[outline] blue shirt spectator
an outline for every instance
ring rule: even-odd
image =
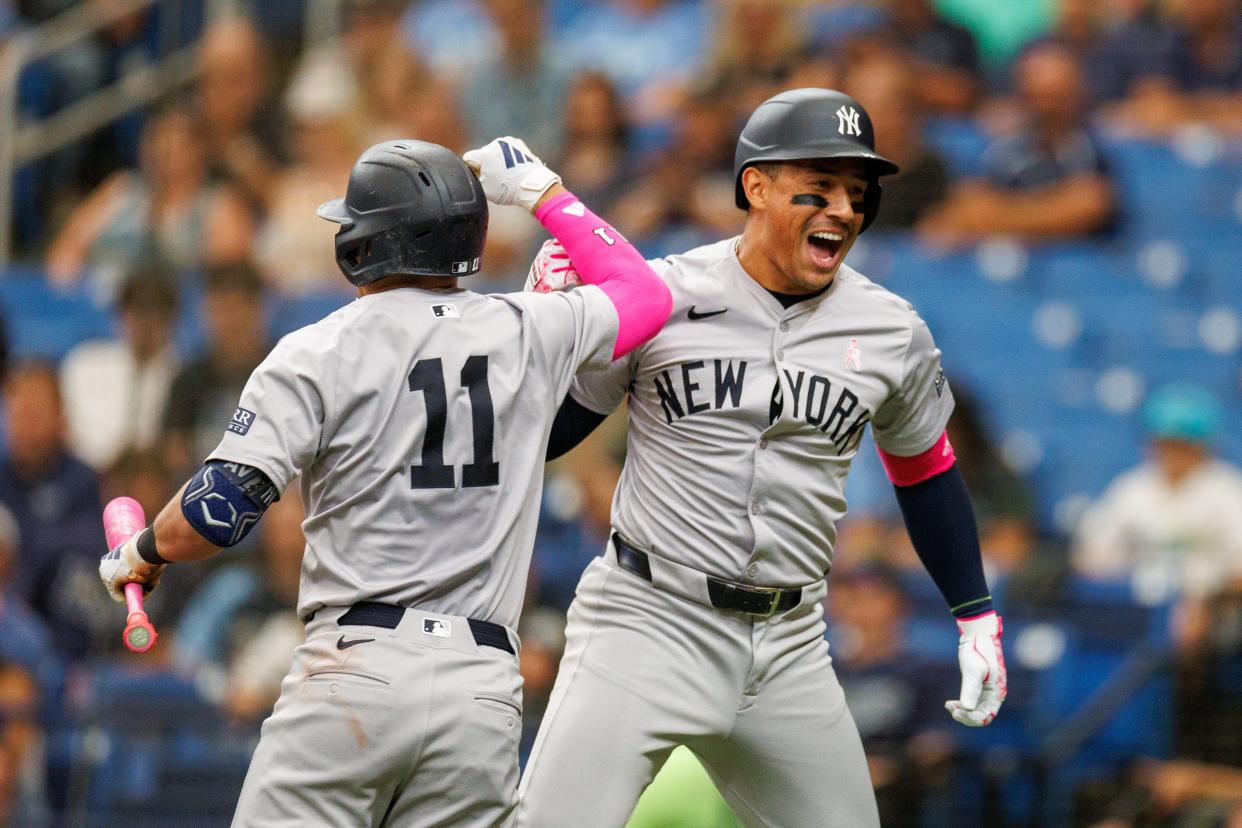
[[[498,48],[488,54],[463,86],[460,97],[462,111],[467,120],[471,145],[481,145],[500,135],[519,135],[546,161],[560,153],[562,137],[562,112],[570,74],[567,63],[546,46],[544,16],[539,4],[518,0],[487,0],[497,32]]]
[[[572,65],[581,69],[596,69],[607,75],[630,101],[633,114],[641,121],[661,120],[670,110],[661,99],[667,90],[688,85],[703,66],[711,27],[706,3],[701,0],[611,0],[600,5],[589,14],[581,14],[562,33],[558,48]]]
[[[61,653],[73,659],[84,656],[111,631],[117,630],[123,615],[99,589],[97,568],[103,545],[100,496],[95,472],[67,452],[64,441],[65,424],[55,371],[48,365],[30,364],[17,367],[6,387],[8,452],[0,463],[0,501],[14,513],[22,540],[21,556],[15,561],[12,579],[17,592],[46,622]]]
[[[483,3],[478,0],[425,0],[411,4],[401,23],[405,36],[416,54],[423,58],[435,72],[449,77],[472,71],[500,49],[500,36]]]

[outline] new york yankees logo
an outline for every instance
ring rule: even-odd
[[[854,107],[849,107],[842,105],[835,113],[838,120],[838,133],[844,135],[860,135],[859,113]]]

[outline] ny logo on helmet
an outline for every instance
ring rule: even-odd
[[[838,133],[844,135],[860,135],[859,113],[854,107],[849,107],[842,105],[835,113],[838,120]]]

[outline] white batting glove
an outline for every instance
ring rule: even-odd
[[[462,157],[479,178],[487,198],[492,203],[503,205],[518,205],[532,212],[536,202],[550,188],[561,181],[561,177],[548,168],[526,145],[521,139],[506,136],[494,140],[483,147],[466,152]]]
[[[166,565],[149,563],[140,556],[136,547],[137,533],[130,540],[114,549],[101,558],[99,573],[102,581],[114,600],[121,603],[125,601],[124,588],[127,583],[134,582],[142,584],[145,592],[149,593],[156,587]]]
[[[957,722],[967,726],[980,727],[992,722],[1007,694],[1007,675],[1001,642],[1002,628],[1001,617],[993,611],[979,617],[958,622],[959,634],[958,660],[962,676],[962,682],[959,699],[946,701],[945,708]]]
[[[531,266],[524,289],[528,292],[546,293],[567,290],[583,284],[563,246],[556,239],[549,239],[543,243]]]

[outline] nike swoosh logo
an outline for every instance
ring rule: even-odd
[[[336,643],[336,648],[340,651],[359,644],[373,642],[375,638],[361,638],[348,640],[342,635]]]
[[[706,312],[697,312],[695,306],[692,306],[687,313],[688,318],[693,321],[700,320],[722,314],[727,312],[728,308]]]

